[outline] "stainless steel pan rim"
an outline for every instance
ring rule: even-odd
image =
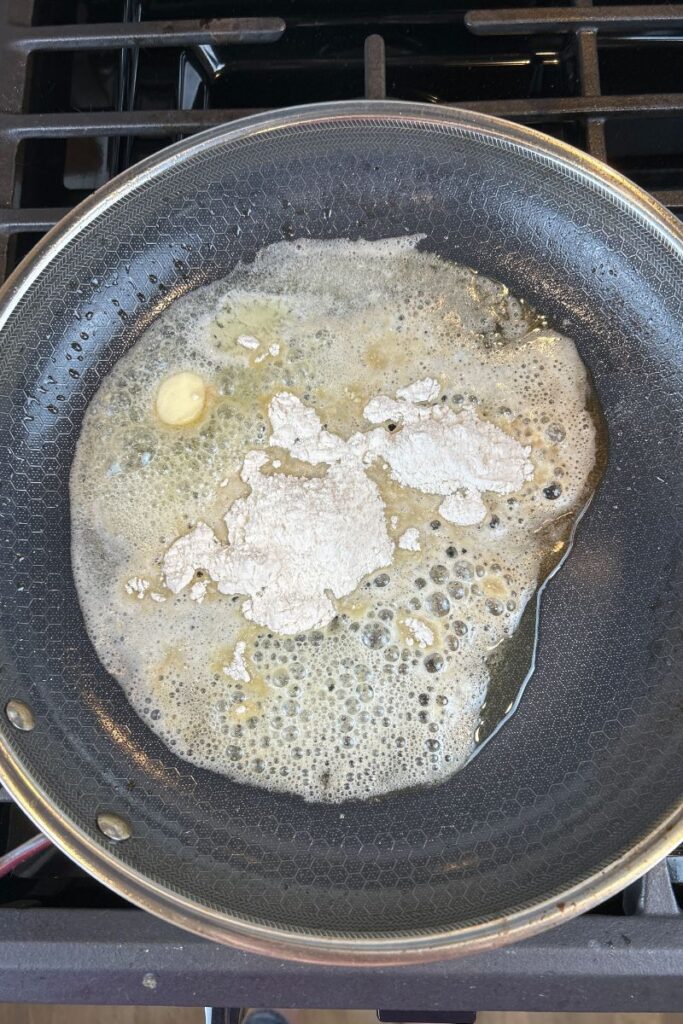
[[[646,872],[683,841],[683,803],[661,824],[622,857],[609,864],[573,888],[531,908],[491,922],[456,930],[361,939],[296,933],[250,923],[183,898],[127,867],[111,850],[95,845],[76,823],[58,814],[32,778],[29,770],[0,745],[0,780],[31,819],[71,858],[106,885],[141,908],[204,937],[263,954],[327,964],[385,965],[424,962],[477,952],[527,937],[591,908]],[[597,160],[537,132],[490,116],[449,108],[384,101],[351,101],[292,108],[269,114],[262,114],[195,135],[144,161],[107,184],[54,227],[17,268],[0,291],[0,328],[32,283],[65,245],[121,196],[179,162],[225,140],[261,134],[297,124],[378,118],[437,124],[524,150],[567,170],[581,183],[597,188],[659,235],[663,243],[683,259],[683,230],[676,219],[641,189]]]
[[[92,844],[80,827],[57,814],[33,784],[24,770],[0,748],[0,780],[25,812],[59,849],[104,884],[140,908],[200,936],[258,954],[328,965],[385,966],[428,962],[481,952],[529,937],[591,909],[643,875],[683,841],[683,805],[628,854],[586,879],[582,884],[528,910],[491,922],[465,929],[385,938],[329,938],[319,935],[305,935],[252,924],[186,900],[129,869],[114,854]]]

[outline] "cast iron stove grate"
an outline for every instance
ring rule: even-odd
[[[181,136],[258,111],[300,103],[367,96],[457,105],[531,124],[614,165],[683,217],[683,3],[657,4],[494,3],[471,10],[444,2],[358,0],[139,0],[0,0],[0,281],[63,214],[115,174]],[[672,856],[640,882],[583,917],[517,946],[454,962],[395,970],[327,969],[268,960],[213,945],[180,932],[127,905],[58,853],[47,851],[0,883],[0,1000],[218,1005],[372,1006],[543,1010],[679,1010],[683,993],[683,856]],[[8,798],[0,806],[0,851],[15,847],[35,830]]]

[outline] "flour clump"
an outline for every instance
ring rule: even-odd
[[[398,541],[399,548],[409,551],[419,551],[420,547],[419,530],[414,527],[409,527],[400,537]]]
[[[198,568],[207,572],[222,594],[247,594],[241,610],[247,619],[286,635],[326,625],[337,612],[331,597],[342,598],[354,590],[365,575],[391,562],[394,547],[388,536],[383,503],[376,484],[366,475],[365,466],[379,456],[386,460],[399,483],[427,493],[448,495],[440,507],[441,516],[451,522],[467,525],[481,521],[486,511],[479,492],[488,490],[504,494],[519,488],[534,470],[527,458],[531,450],[469,411],[456,414],[442,406],[416,405],[437,397],[438,385],[429,378],[399,390],[400,400],[375,398],[365,407],[364,416],[374,424],[388,418],[402,423],[404,429],[390,435],[381,430],[355,434],[347,441],[323,428],[317,413],[287,391],[275,395],[269,404],[270,446],[285,449],[290,456],[308,464],[328,466],[324,477],[311,479],[288,474],[264,475],[262,468],[272,462],[264,451],[251,451],[245,456],[240,477],[252,489],[249,497],[237,500],[225,516],[229,544],[221,547],[214,533],[202,522],[172,546],[163,558],[166,585],[176,594],[192,580]],[[419,551],[419,532],[414,527],[399,538],[399,547]],[[197,601],[204,599],[205,582],[193,584],[201,589]]]
[[[285,474],[263,475],[262,468],[271,461],[264,452],[252,451],[245,456],[240,476],[251,489],[250,495],[235,502],[225,516],[228,544],[223,546],[203,522],[169,549],[163,560],[167,586],[176,593],[190,582],[198,568],[207,572],[222,594],[248,594],[241,608],[245,618],[286,635],[326,625],[336,613],[332,598],[342,598],[353,591],[365,575],[391,562],[393,547],[386,529],[383,504],[377,487],[366,475],[359,455],[339,438],[324,431],[316,414],[303,406],[295,396],[284,393],[271,400],[269,414],[273,428],[270,443],[286,449],[297,458],[313,464],[327,463],[324,477],[308,478]]]
[[[421,403],[434,396],[433,392],[415,386],[397,391],[398,400],[381,397],[373,399],[365,406],[364,415],[371,423],[394,422],[400,427],[391,434],[379,429],[368,436],[368,452],[384,459],[389,464],[392,476],[402,484],[430,494],[447,495],[438,510],[447,521],[463,525],[472,525],[484,518],[486,511],[480,492],[489,491],[504,494],[517,490],[533,475],[533,467],[528,458],[532,448],[521,444],[498,427],[482,420],[470,408],[457,413],[443,404],[425,406]]]

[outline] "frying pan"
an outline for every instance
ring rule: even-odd
[[[470,952],[530,934],[596,904],[645,871],[683,839],[681,643],[681,399],[683,380],[683,237],[676,221],[645,194],[606,167],[533,131],[472,113],[391,102],[360,102],[305,107],[248,119],[182,141],[116,178],[50,232],[7,282],[0,302],[0,507],[2,515],[0,626],[2,695],[0,777],[27,813],[63,850],[106,884],[153,913],[211,938],[270,954],[324,962],[400,963]],[[99,663],[84,629],[70,567],[68,475],[84,409],[113,363],[175,297],[226,274],[267,244],[285,238],[385,237],[424,232],[422,247],[501,280],[573,337],[592,373],[609,432],[609,457],[603,481],[579,528],[573,552],[542,596],[535,669],[516,712],[464,770],[438,786],[340,806],[309,804],[294,796],[254,789],[180,761],[145,726]]]

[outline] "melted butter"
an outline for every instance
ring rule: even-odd
[[[487,576],[482,582],[482,588],[487,597],[508,598],[508,590],[501,578],[496,576]]]
[[[381,496],[385,504],[387,517],[398,516],[397,536],[410,526],[415,526],[435,518],[439,504],[442,500],[439,496],[425,494],[415,490],[404,487],[399,483],[391,478],[382,464],[378,463],[369,467],[367,471],[368,476],[378,485]],[[405,555],[411,552],[400,552]]]
[[[536,587],[562,557],[575,520],[599,478],[594,397],[574,345],[496,283],[414,249],[415,239],[375,243],[291,243],[265,249],[251,266],[173,303],[105,379],[86,414],[71,476],[73,565],[83,612],[96,651],[143,719],[182,758],[236,779],[318,800],[361,798],[448,777],[469,758],[489,680],[488,654],[503,651]],[[384,502],[387,527],[394,544],[408,527],[419,528],[421,551],[395,550],[391,564],[373,573],[336,606],[337,615],[326,628],[281,637],[245,620],[242,595],[220,596],[212,583],[202,604],[164,590],[159,568],[166,548],[201,519],[226,543],[224,512],[250,489],[239,477],[245,453],[263,448],[270,460],[262,472],[314,477],[327,473],[269,445],[268,405],[274,394],[287,389],[316,411],[327,429],[344,438],[369,428],[362,411],[369,400],[426,377],[438,379],[443,398],[454,411],[469,407],[531,448],[535,476],[513,495],[484,494],[487,517],[478,527],[452,527],[437,516],[441,498],[400,486],[379,462],[367,468]],[[154,398],[162,378],[189,369],[205,380],[210,398],[200,423],[166,428],[154,417]],[[225,673],[240,642],[250,681],[233,681]],[[423,622],[435,639],[422,649],[405,621],[410,618]],[[151,583],[142,600],[125,592],[125,583],[136,576]],[[259,340],[259,349],[245,349],[237,340],[244,334]],[[561,485],[557,501],[543,495],[550,484]],[[165,594],[163,604],[150,600],[151,591]],[[257,362],[273,343],[280,351]]]
[[[214,522],[220,522],[227,508],[240,498],[247,496],[250,490],[247,484],[242,481],[238,474],[223,479],[214,491],[213,500],[207,503],[207,518]]]
[[[273,460],[262,468],[262,473],[267,476],[276,475],[280,473],[309,479],[324,477],[327,471],[327,465],[322,463],[316,465],[304,462],[294,457],[288,452],[279,447],[275,446],[269,449]]]
[[[282,328],[287,315],[284,305],[278,300],[272,297],[253,297],[246,295],[229,299],[218,312],[213,321],[208,327],[208,332],[211,342],[218,351],[231,352],[238,350],[238,337],[243,336],[253,337],[260,342],[260,348],[252,351],[241,349],[245,355],[249,354],[251,360],[263,352],[273,343],[281,343]]]
[[[156,706],[159,710],[164,709],[171,712],[174,708],[174,700],[172,695],[174,690],[174,679],[185,670],[186,664],[182,649],[172,647],[167,649],[164,655],[158,662],[152,663],[147,673],[146,687]]]
[[[409,348],[405,344],[403,337],[396,331],[388,328],[386,331],[367,345],[361,356],[362,361],[369,369],[381,371],[391,367],[392,369],[410,364],[411,356]]]

